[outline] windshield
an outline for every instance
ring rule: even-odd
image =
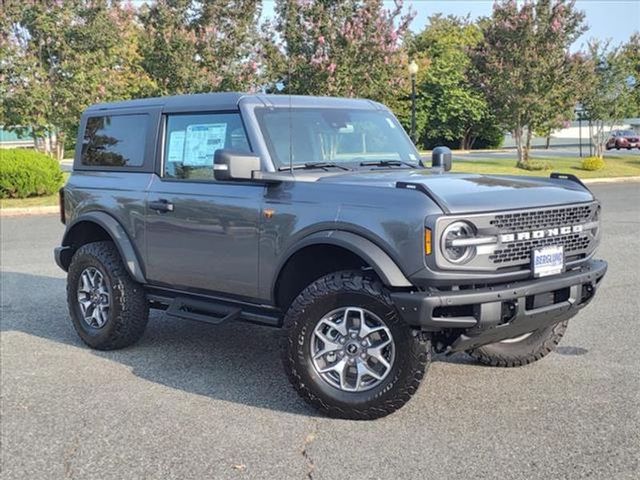
[[[360,167],[362,163],[372,163],[386,161],[396,161],[379,166],[419,166],[419,154],[396,119],[387,111],[323,108],[279,108],[273,109],[257,108],[256,115],[263,135],[272,158],[278,168],[288,167],[291,160],[292,166],[318,163],[330,163],[355,168]]]

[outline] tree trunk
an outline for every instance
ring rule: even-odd
[[[603,149],[604,143],[607,139],[604,139],[604,121],[599,121],[599,120],[595,122],[595,130],[592,125],[589,132],[594,151],[594,155],[599,158],[603,158]]]
[[[529,153],[531,145],[532,131],[530,128],[527,128],[526,136],[523,145],[523,131],[524,127],[519,127],[519,138],[515,139],[518,146],[518,160],[517,167],[527,169],[529,162]]]
[[[471,137],[470,132],[471,134],[471,129],[469,128],[470,129],[466,129],[461,140],[461,142],[460,146],[462,150],[470,150],[471,148]]]
[[[56,157],[59,162],[63,160],[64,158],[64,143],[65,138],[64,137],[64,133],[60,132],[56,135]]]
[[[516,144],[517,154],[517,166],[521,166],[523,161],[523,155],[522,136],[523,134],[521,126],[517,126],[513,132],[514,140]]]
[[[546,138],[545,149],[548,150],[549,150],[550,146],[551,135],[549,133]]]
[[[528,164],[530,159],[529,156],[531,147],[531,143],[533,132],[531,128],[527,128],[526,143],[524,151],[524,160],[525,164]]]

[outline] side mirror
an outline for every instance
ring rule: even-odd
[[[439,167],[446,171],[450,171],[452,167],[452,154],[451,150],[447,147],[443,146],[438,146],[433,149],[432,154],[432,167]]]
[[[223,149],[215,151],[214,158],[214,178],[219,181],[242,180],[253,180],[253,172],[260,171],[261,166],[260,158],[250,153]]]

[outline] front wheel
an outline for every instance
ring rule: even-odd
[[[481,363],[491,366],[504,367],[515,367],[527,365],[543,358],[555,349],[565,333],[569,321],[567,320],[554,325],[510,339],[505,340],[469,350],[468,354]]]
[[[361,272],[348,271],[330,274],[314,282],[297,297],[285,315],[285,338],[283,344],[283,360],[289,379],[302,398],[325,414],[335,417],[351,419],[372,419],[385,416],[402,407],[418,389],[431,358],[431,345],[429,339],[420,339],[399,316],[386,290],[378,280]]]

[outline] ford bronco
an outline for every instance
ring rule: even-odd
[[[55,255],[56,263],[68,273],[67,294],[71,320],[81,339],[92,348],[107,350],[130,346],[144,334],[150,308],[166,310],[166,315],[216,324],[240,320],[283,328],[282,355],[287,375],[300,396],[326,414],[350,419],[373,419],[396,411],[416,392],[434,352],[466,352],[479,362],[500,367],[522,366],[541,359],[558,345],[572,317],[591,301],[608,265],[593,258],[600,236],[600,205],[588,188],[572,175],[553,174],[546,178],[451,173],[451,152],[442,146],[434,150],[431,165],[427,166],[394,115],[384,106],[371,100],[218,93],[135,100],[91,106],[82,115],[72,173],[60,195],[61,217],[67,228]]]

